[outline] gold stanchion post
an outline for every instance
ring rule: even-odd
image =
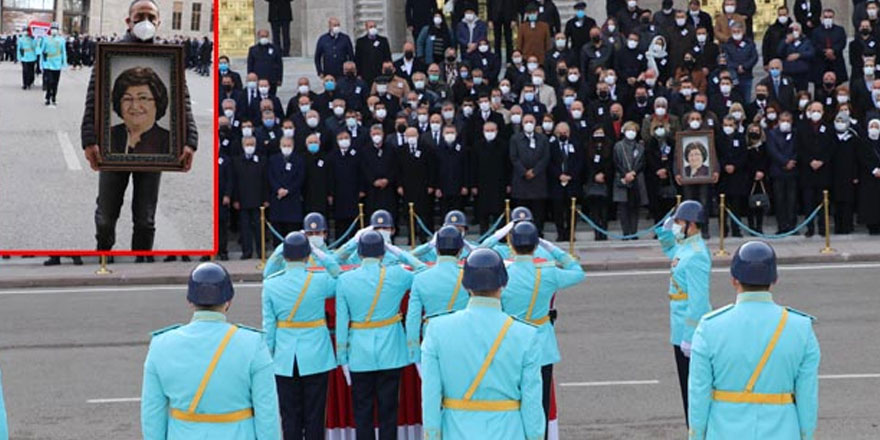
[[[819,252],[822,254],[828,254],[837,252],[830,246],[830,224],[829,201],[829,190],[823,190],[823,205],[825,225],[825,247]]]
[[[726,198],[726,196],[723,192],[720,196],[719,225],[720,225],[719,250],[713,254],[716,256],[726,256],[730,254],[724,249],[725,231]]]
[[[408,202],[409,210],[409,220],[410,240],[411,248],[415,248],[416,244],[415,237],[415,219],[414,206],[414,202]]]
[[[108,269],[107,264],[107,255],[100,255],[99,260],[100,265],[98,270],[94,273],[97,275],[107,275],[112,273],[112,271]]]
[[[358,216],[360,229],[364,229],[364,207],[363,203],[358,203],[358,208],[359,212]]]
[[[682,195],[678,194],[677,196],[676,194],[676,208],[681,204],[682,200]]]
[[[509,223],[510,221],[510,215],[511,211],[510,206],[510,199],[505,199],[505,223]]]
[[[576,198],[571,196],[571,205],[570,212],[571,210],[570,226],[569,249],[569,254],[575,255],[574,251],[574,247],[576,227]]]
[[[257,270],[262,270],[265,268],[266,258],[265,241],[266,223],[265,210],[265,206],[260,206],[260,214],[261,230],[260,234],[261,242],[261,257],[260,262],[257,266]]]

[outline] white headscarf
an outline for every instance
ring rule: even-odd
[[[653,70],[659,75],[660,70],[658,67],[657,61],[664,58],[668,55],[666,51],[667,43],[663,37],[658,35],[653,38],[645,53],[647,60],[647,68]],[[662,42],[664,47],[660,50],[655,50],[655,45],[658,41]]]

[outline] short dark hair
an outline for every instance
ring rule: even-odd
[[[153,97],[156,107],[156,120],[161,119],[164,115],[168,106],[168,95],[167,88],[153,69],[149,67],[133,67],[124,71],[115,79],[112,90],[112,103],[114,112],[122,118],[121,101],[124,95],[129,88],[135,86],[148,86]]]
[[[534,252],[536,248],[535,244],[530,246],[515,246],[513,247],[516,253],[520,255],[530,254]]]
[[[437,250],[438,255],[443,256],[457,256],[460,251],[461,250],[447,249]]]
[[[747,292],[764,291],[768,290],[770,287],[770,285],[760,285],[754,284],[740,283],[740,286],[741,284],[743,290]]]
[[[704,162],[708,156],[707,148],[702,144],[697,142],[690,142],[685,148],[685,157],[687,157],[690,152],[694,150],[698,150],[701,154]]]
[[[160,8],[159,5],[156,0],[132,0],[130,4],[128,10],[130,16],[131,14],[131,10],[133,9],[134,5],[138,3],[143,1],[147,1],[151,3],[155,6],[157,10]]]

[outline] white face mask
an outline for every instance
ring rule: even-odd
[[[232,119],[234,115],[234,111],[230,109],[225,109],[224,112],[224,114],[227,118]]]
[[[873,76],[875,71],[875,67],[873,66],[867,66],[867,65],[863,67],[863,72],[865,76]]]
[[[666,131],[664,127],[657,127],[655,131],[655,135],[660,138],[665,137],[666,133]]]
[[[778,19],[779,22],[784,25],[788,23],[789,17],[787,16],[779,16]]]
[[[305,85],[300,85],[299,87],[298,85],[298,90],[299,94],[303,94],[304,95],[309,93],[309,86]]]
[[[435,16],[433,19],[433,23],[438,26],[443,23],[443,18],[438,16]]]
[[[351,128],[353,128],[357,126],[357,119],[353,117],[350,117],[346,119],[346,125]]]
[[[503,85],[499,88],[502,93],[503,94],[507,95],[510,91],[510,87],[505,85]]]
[[[378,84],[377,83],[376,88],[377,93],[381,95],[387,93],[388,89],[388,86],[384,84]]]
[[[406,140],[407,144],[411,146],[415,146],[417,144],[418,140],[418,138],[414,137],[407,137]]]
[[[350,139],[341,139],[337,141],[338,146],[342,149],[346,149],[350,147],[351,142]]]
[[[777,114],[775,113],[767,113],[765,118],[771,121],[775,121],[777,118]]]
[[[573,103],[575,100],[575,96],[567,96],[563,97],[563,102],[566,107],[570,107]]]
[[[671,231],[673,234],[676,240],[682,240],[686,237],[685,236],[682,225],[675,223],[671,226]]]
[[[730,93],[732,88],[731,85],[728,85],[724,84],[726,85],[720,85],[720,91],[725,94],[729,94]]]
[[[414,81],[414,83],[415,89],[420,90],[424,88],[425,86],[425,82],[423,81]]]
[[[699,43],[705,43],[707,38],[707,34],[697,34],[697,36],[696,37]]]
[[[831,18],[823,18],[822,21],[823,26],[826,28],[831,28],[833,24],[833,19]]]
[[[244,149],[245,154],[249,156],[254,154],[256,147],[254,146],[246,146],[242,149]]]
[[[443,124],[437,123],[432,123],[431,122],[430,127],[432,131],[439,131],[442,125]]]
[[[379,109],[375,111],[376,118],[383,119],[387,116],[387,110],[385,109]]]
[[[566,46],[566,40],[564,39],[556,39],[555,42],[557,49],[561,50],[565,48]]]
[[[553,122],[543,122],[542,124],[542,128],[545,133],[548,133],[552,131],[554,125]]]
[[[523,128],[526,133],[531,133],[534,131],[535,125],[534,123],[530,122],[529,123],[525,123],[523,124]]]
[[[469,22],[472,22],[476,19],[475,14],[471,13],[467,13],[464,15],[464,19]]]
[[[657,116],[661,116],[661,117],[666,115],[667,109],[664,107],[658,107],[656,108],[655,109],[655,113]]]
[[[780,122],[779,124],[779,128],[781,132],[786,133],[790,131],[791,129],[791,123],[786,121],[784,122]]]
[[[806,107],[808,105],[809,101],[810,100],[805,99],[801,99],[800,101],[799,99],[799,107],[802,109]]]
[[[268,95],[270,88],[267,86],[262,86],[258,88],[260,94],[263,95]]]
[[[868,128],[868,134],[869,138],[873,140],[877,140],[880,139],[880,128]]]
[[[484,132],[485,139],[490,142],[495,140],[497,136],[497,132]]]
[[[290,128],[291,129],[283,129],[283,133],[284,137],[292,138],[294,135],[294,129]]]
[[[579,76],[575,74],[569,74],[567,77],[568,81],[571,83],[575,83],[579,80]]]
[[[625,137],[629,140],[634,140],[636,137],[636,131],[632,130],[627,130],[625,133]]]
[[[574,119],[581,119],[583,112],[580,110],[572,110],[571,114]]]
[[[736,33],[731,35],[734,40],[737,41],[741,41],[743,37],[743,34],[740,33]]]
[[[731,112],[731,117],[732,115],[734,119],[738,121],[742,120],[743,116],[743,113],[739,111],[733,111],[735,112]]]
[[[677,18],[675,19],[677,26],[681,27],[685,26],[686,22],[686,18]]]
[[[706,103],[704,102],[695,102],[694,105],[695,110],[699,111],[700,112],[704,111],[706,108]]]
[[[835,122],[834,125],[835,129],[839,132],[841,132],[845,131],[848,127],[848,123],[844,122]]]
[[[378,230],[379,234],[382,236],[385,243],[391,244],[391,231],[383,229],[382,230]]]
[[[792,31],[792,34],[793,38],[798,39],[800,36],[800,31]]]
[[[512,61],[513,63],[518,65],[522,63],[522,57],[512,57]]]
[[[616,27],[614,24],[610,24],[606,26],[609,33],[614,33],[616,29]]]
[[[150,40],[155,36],[156,32],[156,26],[149,20],[144,20],[139,21],[133,26],[132,31],[135,37],[143,41]]]
[[[427,114],[419,114],[418,116],[417,114],[417,119],[420,124],[423,124],[427,122],[429,118]]]
[[[604,82],[609,85],[613,85],[616,81],[616,77],[613,75],[606,75],[605,79],[604,77]]]
[[[345,111],[346,110],[342,107],[334,107],[333,111],[334,115],[340,117],[344,115]]]
[[[307,118],[307,125],[312,128],[313,128],[317,127],[319,122],[318,118],[310,117],[312,118]]]
[[[633,9],[637,6],[637,2],[634,0],[631,0],[627,1],[627,6],[629,9]]]
[[[442,117],[447,120],[450,120],[454,118],[454,111],[442,111]]]
[[[693,120],[689,122],[689,127],[693,130],[697,130],[700,128],[701,124],[701,122],[697,120]]]
[[[838,103],[847,103],[849,100],[849,96],[847,95],[839,95],[837,98]]]
[[[810,119],[814,122],[819,122],[821,119],[823,115],[822,112],[817,111],[810,113]]]
[[[341,30],[341,27],[339,26],[333,26],[331,29],[332,34],[335,35],[336,35],[340,34]]]
[[[480,102],[479,105],[480,110],[483,112],[488,112],[490,109],[490,103],[488,102]]]
[[[527,69],[531,72],[537,69],[539,64],[530,62],[531,63],[527,63]]]
[[[270,41],[268,37],[263,37],[259,39],[259,44],[264,46],[268,45]]]
[[[510,119],[512,124],[520,124],[522,120],[522,115],[518,114],[511,114]]]
[[[287,157],[291,155],[293,151],[293,147],[280,147],[281,151],[284,157]]]
[[[872,9],[867,9],[867,15],[872,19],[876,18],[877,16],[877,9],[876,9],[870,8]]]
[[[725,5],[723,9],[726,14],[733,14],[735,11],[735,6],[727,5]]]
[[[378,29],[374,27],[372,27],[368,29],[368,34],[371,36],[376,36],[378,33]]]
[[[686,97],[690,97],[693,93],[693,89],[687,88],[682,88],[680,91],[681,94]]]
[[[473,107],[469,106],[466,106],[462,107],[462,114],[466,117],[470,117],[473,113]]]
[[[445,141],[450,144],[455,142],[457,136],[453,133],[448,133],[443,136]]]
[[[383,136],[378,134],[376,135],[372,135],[371,138],[374,144],[380,144],[383,138]]]
[[[724,126],[722,129],[725,134],[728,135],[732,135],[735,130],[736,129],[732,126]]]
[[[633,50],[637,48],[638,46],[638,41],[634,40],[628,40],[627,42],[627,46],[628,48]]]
[[[308,235],[308,240],[312,246],[319,247],[319,248],[323,247],[324,243],[324,239],[323,235]]]
[[[489,50],[489,46],[485,45],[481,45],[478,49],[480,53],[487,53]]]
[[[539,86],[543,85],[544,79],[543,77],[535,76],[533,77],[532,78],[532,83],[537,87],[541,87]]]
[[[247,87],[248,89],[253,90],[257,88],[258,83],[255,81],[251,81],[247,82]]]

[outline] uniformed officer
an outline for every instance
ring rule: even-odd
[[[813,439],[817,421],[818,403],[818,371],[820,360],[820,348],[812,327],[813,317],[774,302],[770,290],[777,280],[776,256],[771,246],[762,241],[749,241],[741,246],[734,255],[731,265],[732,284],[737,293],[736,302],[704,316],[694,333],[689,379],[690,439],[722,438],[743,440],[762,439]]]
[[[274,360],[274,369],[285,440],[323,440],[325,435],[325,411],[329,371],[336,369],[336,361],[325,317],[325,299],[335,296],[336,277],[339,273],[339,269],[332,257],[320,251],[314,252],[319,255],[326,270],[307,267],[314,244],[305,233],[296,231],[287,235],[283,243],[283,258],[286,263],[286,268],[271,275],[265,280],[262,295],[262,325],[266,335],[266,342]]]
[[[51,23],[51,34],[40,39],[38,46],[38,52],[41,57],[41,68],[43,72],[46,87],[45,100],[45,105],[54,107],[56,103],[57,90],[60,79],[61,70],[67,66],[66,40],[60,34],[58,22]]]
[[[375,434],[373,401],[377,401],[379,440],[395,439],[397,434],[398,392],[402,367],[410,363],[406,347],[406,341],[400,313],[401,300],[412,284],[414,274],[398,264],[387,265],[381,261],[387,251],[419,271],[424,265],[407,253],[386,242],[378,231],[366,231],[359,237],[357,247],[361,263],[360,267],[341,275],[337,283],[336,318],[336,338],[338,362],[351,386],[357,440],[374,439]]]
[[[519,320],[502,311],[501,291],[507,283],[508,277],[504,262],[498,253],[490,249],[477,249],[466,259],[462,284],[471,295],[465,310],[432,318],[428,324],[421,351],[422,367],[422,417],[425,440],[492,439],[543,439],[545,434],[545,416],[540,402],[541,390],[539,368],[541,355],[540,338],[534,325]]]
[[[328,231],[326,219],[321,213],[311,212],[304,217],[303,224],[303,231],[307,237],[310,244],[325,253],[330,254],[326,241]],[[270,256],[267,260],[263,272],[263,279],[267,278],[271,275],[286,268],[286,262],[283,254],[284,242],[275,248]],[[310,257],[308,260],[307,265],[311,267],[323,267],[321,261]]]
[[[529,221],[520,221],[511,230],[510,240],[515,256],[512,263],[508,264],[507,271],[510,279],[501,296],[502,306],[504,312],[538,326],[538,337],[541,353],[539,358],[542,380],[542,399],[545,416],[549,415],[551,385],[553,364],[561,360],[554,327],[550,320],[551,302],[557,291],[576,285],[584,279],[584,273],[579,263],[572,257],[548,241],[539,238],[538,229]],[[535,264],[534,254],[538,245],[550,254],[552,259],[546,262]]]
[[[456,210],[451,210],[445,215],[443,226],[452,226],[456,228],[460,234],[463,240],[463,249],[460,257],[465,259],[470,251],[478,246],[478,244],[465,239],[468,229],[468,224],[466,216],[462,211]],[[412,251],[412,255],[424,262],[433,262],[437,261],[436,241],[436,237],[432,237],[432,240],[417,247]]]
[[[229,309],[234,293],[230,277],[223,267],[215,263],[201,263],[190,274],[187,299],[195,310],[190,324],[173,326],[154,332],[145,363],[141,407],[142,432],[145,440],[164,440],[201,438],[247,440],[279,439],[278,400],[273,375],[273,363],[260,331],[227,322],[225,312]]]
[[[419,363],[420,351],[419,350],[424,311],[425,320],[434,315],[463,309],[467,304],[467,295],[462,289],[463,268],[458,264],[463,252],[464,241],[459,230],[455,226],[443,226],[436,234],[436,248],[439,256],[435,265],[415,276],[409,298],[406,319],[406,327],[407,345],[411,362]]]
[[[336,250],[335,254],[339,262],[346,262],[350,264],[357,264],[361,262],[357,252],[361,235],[368,231],[375,231],[382,237],[385,243],[392,244],[392,237],[395,231],[393,218],[389,212],[383,209],[374,211],[370,218],[370,225],[366,228],[360,230],[342,246]],[[395,264],[399,262],[395,255],[386,252],[381,262],[386,265]]]
[[[479,246],[493,249],[497,252],[505,259],[509,259],[513,257],[514,253],[511,245],[507,243],[502,243],[501,240],[507,238],[510,232],[517,222],[526,221],[533,222],[532,214],[528,207],[518,206],[511,211],[510,217],[511,221],[484,240]],[[542,248],[538,247],[535,252],[536,257],[548,260],[552,260],[552,255]]]
[[[2,385],[2,373],[0,373],[0,440],[8,440],[9,438],[6,409],[5,408]]]
[[[22,89],[28,89],[34,84],[34,68],[37,57],[37,45],[29,30],[24,34],[20,35],[17,42],[17,49],[18,57],[22,65]]]
[[[692,337],[701,317],[711,310],[709,294],[711,263],[711,255],[701,235],[700,226],[705,220],[703,206],[697,201],[690,200],[681,203],[672,217],[662,226],[657,227],[655,231],[665,254],[671,259],[671,274],[668,291],[670,315],[670,342],[673,346],[686,418],[688,410],[688,369]]]

